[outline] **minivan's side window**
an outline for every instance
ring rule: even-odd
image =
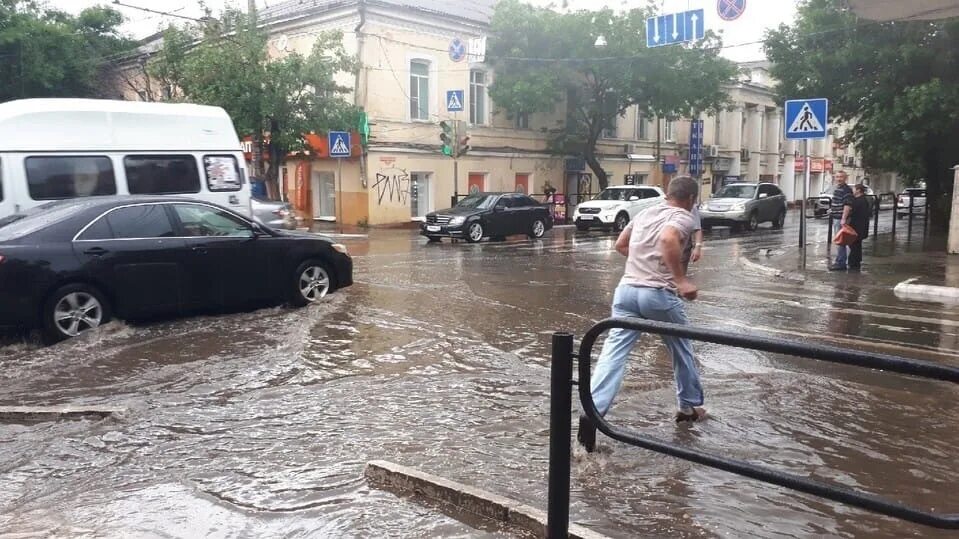
[[[241,189],[242,180],[239,166],[235,157],[230,155],[206,155],[203,159],[208,189],[212,192],[237,191]]]
[[[117,193],[116,183],[112,164],[109,158],[104,156],[33,156],[26,159],[26,171],[29,193],[33,200],[54,200],[90,196],[113,195]]]
[[[175,212],[184,230],[185,236],[192,237],[206,237],[210,236],[229,237],[252,237],[252,229],[249,224],[226,212],[206,206],[193,204],[178,204],[174,206]]]
[[[191,155],[132,155],[124,157],[124,166],[127,178],[128,187],[131,194],[183,194],[200,192],[200,179],[196,159]]]
[[[118,239],[152,238],[175,237],[174,229],[164,206],[159,204],[146,204],[119,208],[108,213],[105,218],[113,232],[113,238]]]

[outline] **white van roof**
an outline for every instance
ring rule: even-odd
[[[176,104],[87,99],[25,99],[0,104],[0,152],[141,151],[241,151],[241,145],[230,117],[222,108],[189,104]]]

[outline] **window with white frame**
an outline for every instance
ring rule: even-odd
[[[664,140],[672,142],[675,141],[675,122],[668,120],[664,120]]]
[[[602,133],[602,138],[613,139],[618,137],[617,129],[617,120],[614,116],[607,125],[604,129]]]
[[[473,125],[485,125],[487,122],[487,75],[485,71],[479,70],[470,70],[470,123]]]
[[[644,114],[638,111],[636,122],[635,135],[637,140],[648,140],[648,121]]]
[[[514,117],[515,125],[516,129],[530,129],[530,117],[529,113],[516,113]]]
[[[412,60],[410,63],[410,120],[429,120],[430,115],[429,98],[430,93],[429,88],[429,71],[430,67],[429,62],[422,60]]]

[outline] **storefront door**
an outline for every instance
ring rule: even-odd
[[[468,179],[468,193],[472,194],[485,191],[485,173],[470,173]]]
[[[410,174],[410,190],[411,218],[420,220],[426,216],[432,209],[432,194],[430,173],[420,172],[415,172]]]
[[[312,198],[313,218],[319,220],[336,220],[336,203],[335,176],[333,172],[321,171],[314,171],[312,175]]]
[[[519,173],[515,175],[515,192],[525,194],[529,194],[529,174],[523,174]]]

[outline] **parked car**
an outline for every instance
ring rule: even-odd
[[[442,237],[461,238],[471,243],[478,242],[487,237],[500,238],[510,235],[525,234],[532,238],[539,238],[554,225],[549,206],[537,202],[527,195],[516,193],[475,193],[463,199],[454,207],[429,213],[421,225],[421,234],[427,237],[430,242],[440,241]]]
[[[0,228],[0,325],[41,329],[47,342],[67,339],[115,318],[136,320],[208,310],[228,310],[286,302],[299,306],[318,301],[329,292],[352,285],[352,261],[345,247],[320,236],[296,232],[276,231],[213,203],[184,198],[126,196],[118,197],[93,197],[55,202]]]
[[[814,209],[814,217],[824,217],[828,216],[831,207],[833,191],[828,189],[820,193],[819,197],[816,201]],[[875,209],[875,204],[877,199],[874,191],[870,186],[865,185],[865,192],[869,205],[870,215]],[[880,209],[892,209],[886,204],[881,204]]]
[[[581,231],[586,231],[593,227],[610,230],[622,231],[637,214],[665,200],[665,195],[661,188],[654,186],[610,186],[602,191],[592,200],[579,204],[576,208],[573,219],[577,229]]]
[[[907,188],[898,196],[896,208],[897,218],[900,219],[907,217],[910,211],[910,204],[912,204],[912,211],[913,215],[925,215],[926,208],[927,194],[926,189],[922,188]]]
[[[270,228],[292,230],[296,228],[296,221],[290,205],[286,202],[269,200],[257,197],[251,198],[251,208],[254,219]]]
[[[704,231],[714,226],[730,226],[734,228],[744,227],[748,230],[755,230],[762,222],[771,222],[776,229],[781,229],[784,223],[788,206],[784,194],[777,185],[769,183],[736,183],[725,186],[710,199],[699,206]]]

